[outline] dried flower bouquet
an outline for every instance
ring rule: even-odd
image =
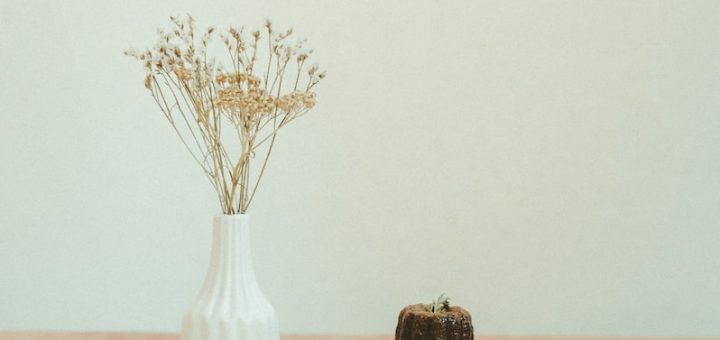
[[[279,130],[309,111],[316,104],[316,95],[312,90],[325,75],[316,65],[309,65],[308,60],[312,50],[305,49],[303,40],[291,42],[292,30],[276,32],[270,22],[266,22],[263,29],[246,33],[243,28],[231,28],[221,33],[210,27],[197,36],[194,19],[189,15],[183,18],[171,17],[173,24],[170,29],[158,29],[159,41],[155,46],[143,51],[128,50],[124,53],[144,63],[146,74],[144,84],[162,112],[215,189],[224,214],[244,214],[253,199],[268,162]],[[215,54],[226,54],[230,67],[225,67]],[[224,45],[211,43],[218,34]]]

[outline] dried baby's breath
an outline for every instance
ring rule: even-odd
[[[210,26],[198,36],[194,19],[189,15],[183,17],[171,17],[172,27],[158,30],[158,43],[153,47],[142,51],[128,50],[124,53],[142,62],[146,73],[144,84],[176,133],[214,187],[224,214],[245,213],[251,203],[263,174],[279,130],[306,113],[316,104],[316,95],[312,88],[326,76],[316,65],[305,67],[313,51],[304,48],[304,40],[291,42],[292,30],[276,31],[268,19],[262,29],[248,32],[243,28],[231,27],[222,32]],[[219,58],[208,52],[215,37],[220,37],[225,55],[221,57],[230,67],[223,66]],[[257,161],[255,156],[262,146],[265,155]],[[240,150],[232,158],[229,143]],[[228,135],[234,136],[231,142],[226,139]]]

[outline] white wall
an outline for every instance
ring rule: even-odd
[[[676,335],[720,335],[720,1],[494,1],[490,2],[342,1],[203,2],[143,1],[1,1],[0,14],[0,329],[176,331],[180,316],[201,283],[208,261],[211,217],[218,211],[212,192],[143,89],[141,66],[120,53],[124,48],[152,44],[156,26],[167,25],[167,15],[192,12],[201,25],[260,24],[265,16],[306,36],[329,75],[320,89],[320,104],[312,114],[283,132],[253,211],[255,260],[261,285],[279,312],[284,332],[393,333],[399,308],[446,292],[472,312],[478,332],[499,334]]]

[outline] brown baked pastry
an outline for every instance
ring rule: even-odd
[[[446,300],[441,304],[433,303],[432,305],[422,304],[411,305],[403,308],[399,315],[395,338],[397,340],[474,340],[472,321],[470,314],[463,308],[456,306],[450,307]]]

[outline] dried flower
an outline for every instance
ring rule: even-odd
[[[275,34],[271,21],[266,20],[263,32],[255,30],[246,37],[244,29],[231,27],[220,34],[212,26],[204,30],[200,39],[196,39],[194,19],[189,15],[183,17],[171,16],[172,28],[157,30],[158,41],[156,46],[141,52],[133,49],[126,50],[125,54],[142,62],[146,72],[144,84],[160,109],[215,189],[224,214],[245,213],[251,203],[263,174],[279,130],[315,106],[316,94],[310,90],[324,75],[315,64],[304,72],[303,67],[311,52],[302,50],[304,40],[293,45],[287,41],[293,33],[292,29]],[[207,54],[207,47],[218,33],[225,46],[230,69],[222,67],[213,56]],[[238,138],[240,153],[232,158],[223,141],[227,133]],[[261,147],[265,150],[258,170],[251,173],[257,174],[252,181],[250,167],[254,157]],[[307,74],[307,84],[304,90],[297,88],[302,74]],[[294,55],[298,64],[294,69],[287,66]]]
[[[315,94],[311,92],[305,92],[295,91],[278,99],[278,106],[282,111],[287,112],[300,112],[304,110],[312,108],[315,104]]]

